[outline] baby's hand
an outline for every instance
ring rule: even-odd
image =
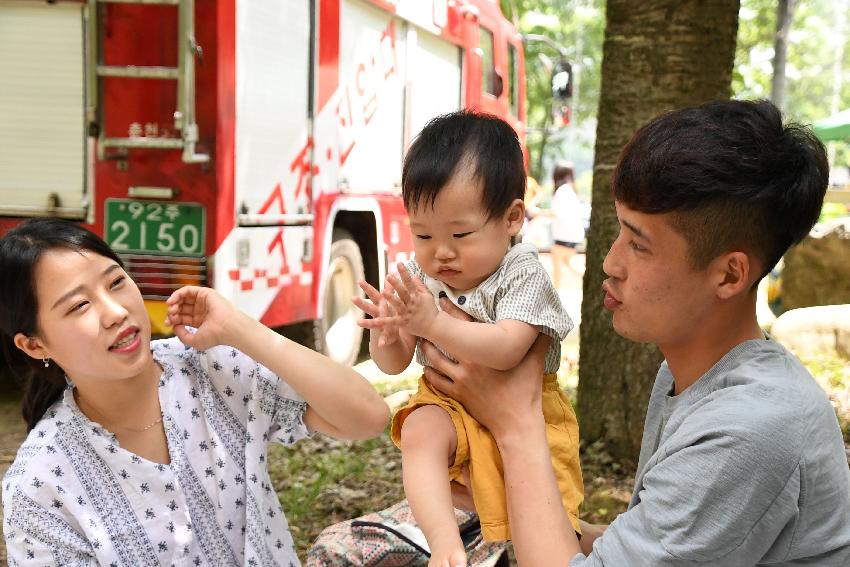
[[[378,340],[378,346],[383,347],[397,342],[399,338],[398,326],[390,322],[396,314],[392,307],[379,291],[366,281],[361,281],[359,284],[369,298],[369,302],[359,297],[352,298],[353,303],[359,308],[372,317],[372,319],[361,319],[357,322],[360,327],[372,329],[379,329],[381,334]],[[384,292],[391,294],[393,290],[385,284]]]
[[[439,313],[433,297],[420,279],[412,275],[403,264],[399,262],[398,267],[399,273],[388,276],[387,283],[396,293],[389,292],[385,289],[382,294],[396,312],[394,322],[401,328],[413,335],[424,337],[429,335],[431,328]]]

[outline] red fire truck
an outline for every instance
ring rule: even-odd
[[[362,335],[351,300],[362,277],[377,286],[394,262],[407,259],[413,247],[399,193],[403,152],[423,125],[437,114],[468,106],[504,116],[524,139],[524,65],[521,38],[493,0],[90,0],[86,1],[0,0],[0,234],[27,217],[50,215],[76,220],[98,233],[119,252],[146,299],[155,332],[165,333],[163,300],[175,289],[188,283],[212,286],[248,313],[272,327],[280,327],[338,360],[351,363],[359,352]]]

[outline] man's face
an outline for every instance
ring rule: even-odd
[[[617,201],[615,205],[620,226],[620,232],[604,260],[603,269],[608,277],[602,285],[605,291],[604,306],[613,312],[613,327],[618,334],[632,341],[656,343],[660,348],[691,342],[701,331],[701,324],[714,304],[715,291],[706,271],[693,269],[688,261],[688,247],[684,237],[672,228],[669,214],[646,214],[631,209]]]

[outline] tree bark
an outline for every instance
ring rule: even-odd
[[[632,343],[620,337],[612,330],[610,315],[602,305],[603,260],[619,230],[610,189],[612,173],[621,149],[640,126],[663,112],[712,100],[729,98],[737,32],[739,0],[609,0],[607,4],[607,24],[603,49],[602,74],[593,178],[592,212],[588,239],[587,264],[583,287],[578,406],[581,436],[587,444],[601,439],[617,459],[637,461],[648,398],[662,356],[655,346]]]
[[[779,109],[784,109],[786,76],[785,71],[787,56],[787,41],[793,18],[793,14],[796,0],[779,0],[777,8],[777,20],[774,44],[773,73],[772,79],[771,100]]]

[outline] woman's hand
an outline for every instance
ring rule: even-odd
[[[291,341],[239,310],[211,288],[188,286],[175,291],[168,300],[168,321],[173,325],[175,333],[184,344],[199,350],[205,350],[218,345],[228,345],[240,351],[281,378],[308,403],[303,421],[309,428],[339,439],[366,439],[378,436],[384,431],[389,415],[389,407],[368,381],[349,366],[342,365],[315,351]],[[188,332],[186,326],[197,327],[196,333]]]
[[[221,344],[233,345],[234,329],[239,328],[239,322],[245,315],[213,289],[194,286],[186,286],[174,292],[166,302],[168,309],[167,321],[173,328],[176,336],[186,345],[200,350],[205,350]],[[193,333],[186,329],[186,325],[198,329]]]
[[[521,431],[525,425],[535,426],[542,421],[542,404],[541,400],[542,380],[546,353],[548,349],[550,338],[541,334],[537,338],[528,353],[515,368],[503,372],[462,361],[455,362],[446,357],[432,343],[424,342],[422,348],[431,365],[424,369],[425,377],[433,386],[461,402],[470,414],[491,431],[498,443],[503,436]],[[468,316],[444,297],[440,304],[443,311],[454,317],[468,320]]]

